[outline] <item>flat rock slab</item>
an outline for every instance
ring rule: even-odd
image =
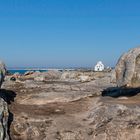
[[[140,126],[140,122],[139,118],[140,110],[139,111],[140,106],[133,97],[130,97],[126,100],[108,97],[93,97],[91,98],[85,98],[77,101],[61,103],[62,102],[54,103],[48,103],[45,105],[29,105],[19,104],[15,103],[10,109],[14,112],[14,121],[11,127],[11,134],[14,140],[18,140],[20,137],[22,140],[31,139],[31,140],[38,139],[45,140],[43,139],[56,140],[58,139],[63,140],[75,140],[79,139],[82,140],[91,139],[100,140],[104,140],[104,136],[108,139],[126,139],[131,140],[131,138],[139,140],[139,136],[140,132],[139,128]],[[135,97],[138,98],[139,96]]]
[[[82,99],[83,98],[95,96],[97,94],[94,92],[80,92],[80,91],[78,92],[74,91],[76,92],[72,91],[74,92],[44,92],[33,95],[27,95],[24,97],[22,96],[23,99],[16,100],[18,101],[16,102],[20,104],[31,105],[44,105],[48,103],[63,102],[70,102]],[[99,90],[98,92],[100,92]]]
[[[140,129],[140,123],[139,119],[140,113],[140,106],[139,101],[140,95],[135,96],[131,97],[123,98],[102,97],[102,91],[113,85],[109,82],[109,78],[104,77],[103,79],[98,80],[85,83],[66,82],[62,81],[53,82],[42,82],[30,81],[14,82],[10,84],[5,83],[3,86],[7,89],[12,90],[17,94],[13,102],[9,106],[9,108],[14,117],[10,127],[10,133],[13,140],[65,140],[90,140],[94,139],[97,140],[112,139],[110,140],[117,139],[123,140],[125,139],[130,140],[132,139],[139,140]]]

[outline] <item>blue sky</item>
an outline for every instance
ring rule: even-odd
[[[122,53],[132,48],[140,45],[140,0],[0,0],[0,59],[4,60],[8,67],[30,67],[76,67],[92,67],[99,60],[103,61],[106,66],[114,66]]]

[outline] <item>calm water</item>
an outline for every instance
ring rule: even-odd
[[[10,72],[12,74],[17,73],[17,72],[21,74],[23,74],[28,71],[34,71],[47,72],[47,70],[8,70],[8,72]]]

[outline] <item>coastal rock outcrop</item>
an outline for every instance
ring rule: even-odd
[[[8,133],[8,116],[9,116],[7,104],[1,97],[0,99],[0,140],[9,140],[9,137],[7,131]],[[6,72],[6,68],[4,63],[1,61],[0,62],[0,89],[2,84],[3,83]],[[3,94],[1,90],[0,93],[1,94]]]
[[[82,82],[87,82],[91,81],[91,78],[88,76],[81,75],[80,77],[79,75],[79,81]]]
[[[63,72],[60,79],[63,81],[75,81],[83,83],[88,82],[86,83],[91,82],[95,82],[99,81],[99,83],[103,83],[103,82],[107,84],[110,83],[108,84],[112,83],[116,83],[116,77],[115,70],[112,70],[108,72],[106,71],[101,72],[85,71],[78,71],[74,70],[76,71],[69,71]],[[100,79],[104,79],[103,81]]]
[[[0,123],[0,140],[9,140],[8,131],[8,116],[9,116],[7,104],[4,100],[0,98],[0,120],[1,118]]]
[[[5,64],[1,61],[0,62],[0,88],[2,84],[3,83],[6,72],[6,68]]]
[[[66,81],[64,80],[71,81],[76,81],[85,82],[89,82],[94,79],[94,74],[92,72],[88,72],[76,71],[64,71],[62,74],[60,79]]]
[[[39,82],[47,81],[51,80],[55,80],[60,79],[61,75],[61,72],[60,72],[56,70],[50,70],[46,72],[41,72],[37,71],[33,73],[28,74],[30,73],[29,72],[25,74],[24,73],[24,77],[23,75],[22,78],[27,79],[32,79]]]
[[[123,54],[120,58],[117,64],[115,69],[116,71],[116,81],[118,86],[121,87],[140,87],[140,47],[138,47],[133,49],[132,49],[126,53]]]
[[[34,73],[34,71],[28,71],[24,73],[24,76],[30,75]]]
[[[66,71],[65,73],[65,70],[62,74],[60,79],[63,80],[70,80],[77,79],[79,75],[79,73],[74,71],[70,72],[72,71]]]
[[[21,82],[11,82],[5,81],[2,87],[13,91],[17,94],[14,101],[9,107],[10,111],[14,114],[14,118],[10,126],[10,135],[12,140],[28,140],[46,140],[44,139],[53,140],[93,140],[91,139],[99,140],[112,139],[126,140],[124,139],[130,140],[134,139],[139,140],[140,129],[140,116],[139,103],[140,95],[136,93],[136,96],[127,97],[123,97],[117,96],[119,98],[103,97],[103,90],[110,88],[114,90],[117,89],[115,81],[115,71],[113,70],[110,72],[85,72],[77,71],[65,72],[63,80],[60,72],[60,79],[49,80],[49,77],[44,80],[46,82],[39,82],[45,79],[33,79],[36,77],[39,77],[48,73],[39,73],[28,75],[29,80],[23,78],[27,76],[21,76]],[[78,80],[79,76],[84,76],[85,79],[89,77],[94,78],[87,82],[82,82]],[[124,89],[124,93],[126,93],[126,89]],[[127,92],[131,92],[128,88]],[[122,91],[118,93],[122,95]],[[67,75],[65,80],[65,74]]]

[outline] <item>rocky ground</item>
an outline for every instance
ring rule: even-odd
[[[111,72],[98,73],[88,72],[85,73],[81,72],[66,72],[60,75],[55,73],[52,79],[47,74],[45,77],[41,74],[32,74],[21,76],[16,76],[18,77],[16,81],[10,81],[11,76],[7,76],[2,86],[4,95],[2,95],[5,100],[9,105],[10,114],[9,121],[9,128],[10,136],[12,140],[140,140],[140,97],[138,89],[134,96],[129,97],[126,93],[125,96],[120,96],[119,91],[117,98],[110,97],[114,90],[116,86]],[[111,86],[110,90],[104,90],[109,88]]]

